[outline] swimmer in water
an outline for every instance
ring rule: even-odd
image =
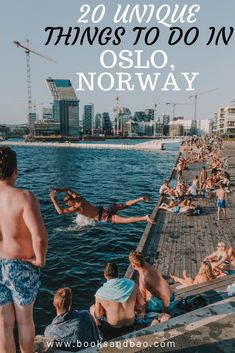
[[[117,224],[126,224],[139,222],[144,221],[154,224],[156,223],[149,217],[149,215],[133,217],[124,217],[117,215],[118,212],[136,204],[142,201],[146,202],[150,201],[150,197],[148,196],[141,197],[137,199],[128,201],[123,204],[114,204],[110,207],[105,208],[101,206],[96,206],[92,204],[85,199],[80,195],[70,189],[66,188],[62,189],[54,188],[50,193],[50,197],[53,204],[58,214],[67,214],[76,213],[94,220],[95,221]],[[56,192],[66,192],[67,194],[64,198],[64,202],[69,207],[65,208],[60,207],[56,198]]]

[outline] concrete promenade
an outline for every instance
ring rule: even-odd
[[[102,143],[82,143],[62,142],[64,143],[56,142],[36,142],[14,141],[0,141],[0,145],[22,146],[27,147],[42,147],[65,148],[88,149],[105,149],[130,150],[153,151],[158,151],[164,149],[164,145],[170,143],[178,143],[181,141],[178,139],[174,140],[153,140],[141,143],[133,144],[129,144],[125,143],[121,144],[111,143],[113,144],[106,143],[100,144]]]

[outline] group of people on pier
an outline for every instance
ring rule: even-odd
[[[39,203],[34,194],[26,190],[16,188],[15,183],[18,176],[16,153],[8,147],[0,147],[0,309],[0,353],[15,353],[14,327],[17,322],[20,349],[22,353],[33,353],[35,333],[33,314],[33,308],[40,285],[40,268],[45,265],[48,243],[47,232],[40,211]],[[104,340],[122,335],[133,329],[159,323],[169,319],[174,311],[175,301],[175,293],[156,268],[147,262],[142,253],[133,250],[129,255],[130,264],[139,274],[138,284],[133,280],[125,278],[120,278],[117,264],[110,262],[106,263],[104,270],[105,283],[96,291],[95,300],[89,311],[72,309],[72,294],[71,289],[66,287],[58,289],[54,296],[53,304],[56,311],[56,315],[51,324],[46,327],[45,335],[56,341],[66,344],[65,348],[76,350],[94,343],[99,344]],[[166,181],[159,192],[166,198],[160,208],[176,213],[201,212],[192,202],[191,197],[207,193],[210,198],[216,186],[220,188],[216,191],[218,210],[225,209],[226,192],[229,187],[229,175],[224,169],[224,162],[221,156],[220,141],[212,141],[208,138],[202,139],[194,138],[185,142],[184,151],[184,157],[180,158],[176,167],[177,173],[177,185],[174,189]],[[50,194],[51,199],[56,210],[59,214],[78,213],[97,221],[126,224],[141,221],[155,223],[149,216],[131,217],[127,218],[117,215],[118,212],[142,201],[146,202],[151,199],[146,196],[107,208],[94,206],[74,191],[67,189],[53,189]],[[175,281],[185,285],[204,282],[224,273],[225,265],[235,266],[235,250],[223,243],[219,243],[217,251],[205,258],[195,279],[190,277],[184,272],[182,279],[172,275]],[[183,172],[192,163],[209,161],[208,171],[204,167],[199,176],[194,178],[191,185],[187,185],[183,179]],[[65,192],[64,201],[67,207],[61,208],[56,198],[56,192]],[[73,345],[80,342],[80,346]],[[228,216],[224,210],[224,216]]]
[[[191,138],[190,140],[186,139],[183,148],[184,156],[180,157],[176,166],[175,169],[177,173],[177,182],[176,186],[171,186],[167,180],[163,184],[160,189],[160,195],[165,196],[165,200],[161,204],[159,208],[174,213],[182,213],[188,215],[196,215],[201,213],[201,207],[193,203],[192,199],[196,200],[196,198],[201,197],[217,198],[217,218],[219,223],[221,216],[221,210],[226,221],[227,217],[226,200],[230,191],[230,175],[226,169],[227,165],[227,160],[222,158],[221,153],[221,143],[220,139],[211,139],[207,138]],[[184,180],[183,176],[183,172],[188,169],[190,165],[195,163],[209,164],[207,169],[205,165],[202,166],[199,176],[194,176],[193,180],[189,183]]]

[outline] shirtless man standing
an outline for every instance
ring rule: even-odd
[[[170,313],[174,309],[175,301],[175,295],[172,291],[169,285],[163,278],[157,270],[155,266],[151,265],[145,261],[144,257],[141,253],[136,251],[132,251],[129,255],[129,259],[131,264],[134,269],[138,271],[139,275],[139,285],[140,291],[143,297],[146,302],[146,312],[153,312]]]
[[[143,315],[145,314],[144,301],[138,287],[133,280],[125,278],[118,278],[118,266],[114,263],[110,262],[105,265],[104,272],[104,276],[107,281],[95,294],[95,304],[91,307],[90,312],[94,317],[99,328],[103,333],[107,339],[119,336],[126,333],[135,323],[136,313]]]
[[[222,183],[219,184],[220,188],[216,191],[217,203],[217,215],[218,221],[220,221],[220,217],[221,209],[222,209],[224,217],[224,219],[227,219],[227,213],[225,200],[227,199],[227,194],[225,190],[225,185]]]
[[[126,224],[130,223],[134,223],[144,221],[154,224],[155,222],[150,219],[149,215],[136,217],[127,217],[129,218],[118,216],[116,213],[120,211],[136,204],[142,201],[146,202],[150,200],[150,197],[146,196],[133,200],[128,201],[124,204],[115,204],[110,207],[106,208],[102,207],[103,206],[98,207],[92,204],[85,199],[80,195],[73,191],[67,188],[61,189],[55,188],[50,193],[51,200],[58,214],[67,214],[76,213],[100,222]],[[64,201],[69,207],[67,208],[61,208],[58,203],[56,197],[56,192],[65,192],[68,194],[64,197]]]
[[[205,167],[203,166],[200,173],[199,178],[199,186],[200,192],[205,190],[206,186],[207,176],[207,172]]]
[[[0,353],[15,353],[16,347],[13,333],[13,329],[16,321],[18,327],[19,341],[20,348],[22,353],[32,353],[34,341],[35,333],[33,318],[33,307],[40,284],[40,267],[44,266],[47,249],[47,233],[41,215],[38,201],[34,195],[29,191],[15,188],[15,183],[18,175],[17,168],[16,153],[8,147],[0,147],[0,253]]]

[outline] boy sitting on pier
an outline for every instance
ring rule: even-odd
[[[58,214],[67,214],[76,213],[94,220],[97,221],[109,223],[122,224],[134,223],[144,221],[154,224],[155,222],[148,215],[144,216],[130,217],[124,217],[117,215],[118,212],[136,204],[142,201],[146,202],[150,201],[150,197],[146,196],[134,200],[130,200],[123,204],[114,204],[110,207],[105,208],[101,206],[96,206],[92,204],[80,195],[73,191],[67,188],[61,189],[55,188],[50,193],[51,200]],[[61,208],[58,203],[56,197],[56,192],[66,192],[67,194],[64,198],[64,203],[70,207],[65,208]]]

